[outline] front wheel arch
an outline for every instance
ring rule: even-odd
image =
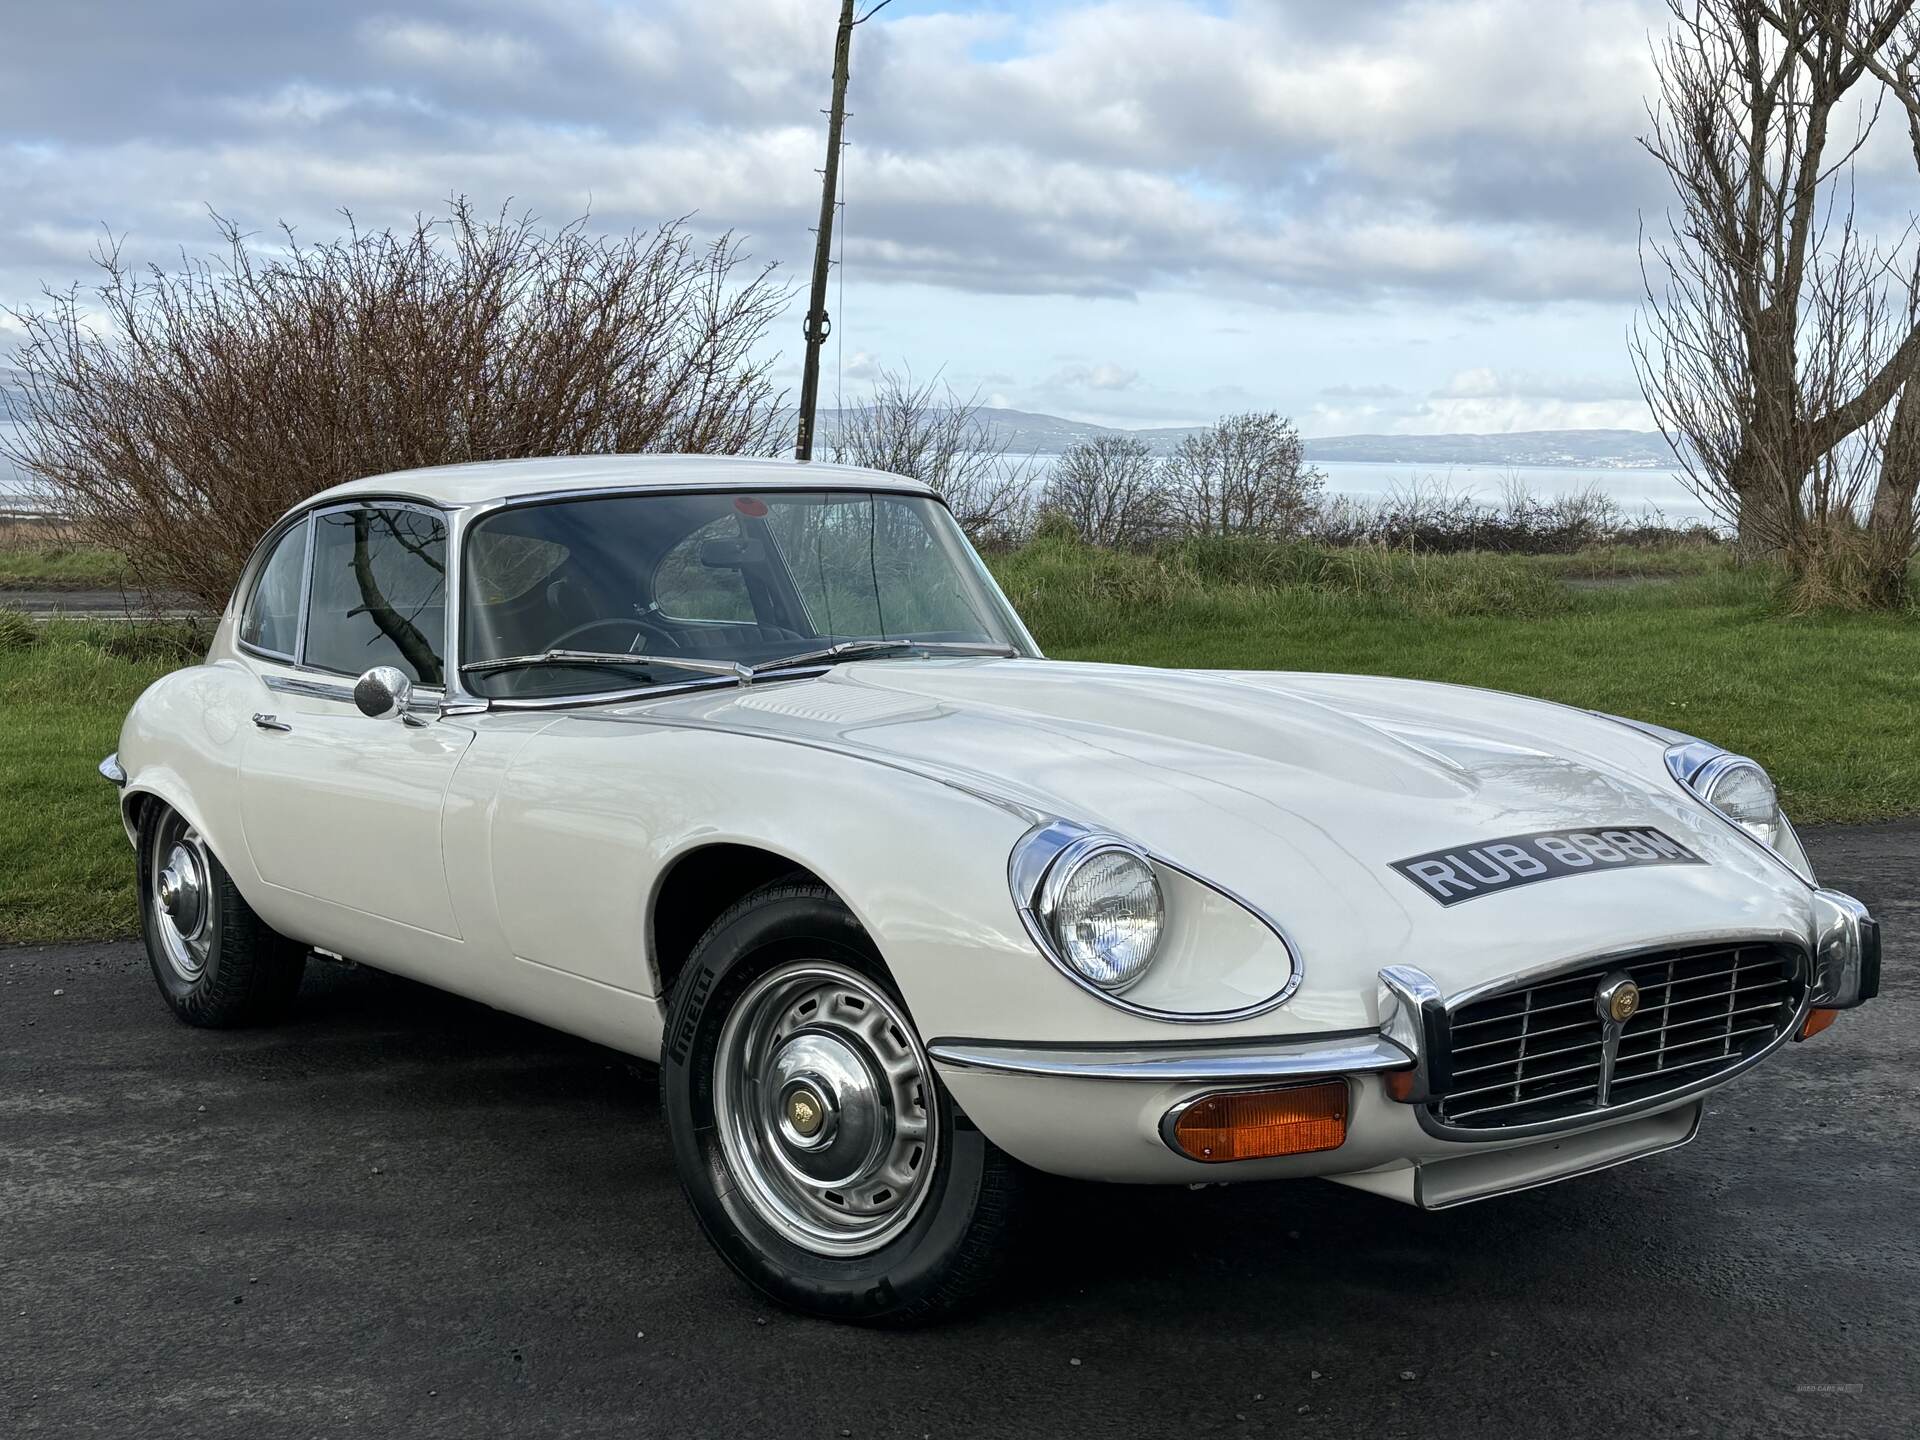
[[[648,958],[659,998],[665,1003],[699,942],[721,915],[750,895],[784,878],[832,889],[817,873],[789,856],[761,846],[736,842],[715,842],[695,847],[676,856],[660,875],[649,904],[647,926]]]
[[[912,1324],[933,1319],[974,1301],[991,1286],[1007,1259],[1027,1173],[967,1120],[935,1073],[887,966],[860,921],[828,886],[787,877],[745,896],[721,914],[703,937],[668,1012],[660,1097],[681,1183],[704,1232],[730,1266],[757,1289],[783,1304],[822,1317],[871,1323]],[[891,1050],[914,1052],[913,1073],[895,1075],[887,1115],[922,1114],[925,1126],[902,1132],[891,1119],[874,1132],[882,1142],[848,1175],[816,1176],[811,1184],[822,1200],[907,1206],[896,1225],[881,1219],[866,1236],[851,1234],[852,1248],[812,1244],[748,1194],[768,1189],[744,1171],[723,1133],[738,1133],[737,1121],[765,1110],[742,1098],[721,1071],[735,1054],[728,1039],[765,989],[799,971],[805,984],[854,982],[854,993],[891,1007],[866,1028],[875,1037],[891,1032]],[[810,1012],[811,995],[796,991],[785,1043],[764,1053],[776,1081],[788,1046],[819,1037],[830,1007]],[[803,1064],[793,1079],[827,1086],[809,1100],[836,1114],[834,1068],[811,1071]],[[920,1191],[869,1190],[870,1179],[890,1186],[897,1171]],[[763,1076],[752,1096],[787,1095]],[[878,1074],[858,1055],[846,1074]],[[844,1126],[866,1108],[862,1102],[845,1105]]]
[[[304,968],[306,948],[274,932],[248,905],[195,819],[152,796],[138,810],[135,869],[142,938],[157,987],[179,1020],[198,1027],[223,1028],[277,1022],[291,1010]],[[170,846],[176,862],[158,869]]]

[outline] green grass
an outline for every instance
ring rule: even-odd
[[[113,792],[94,768],[117,744],[121,722],[134,699],[156,677],[182,662],[173,631],[57,622],[31,630],[18,618],[0,620],[0,857],[0,942],[39,942],[130,935],[135,925],[132,854],[121,828]]]
[[[1572,557],[1411,556],[1297,546],[1195,544],[1154,556],[1106,555],[1056,543],[994,558],[997,575],[1050,655],[1151,665],[1352,671],[1444,680],[1516,691],[1667,724],[1757,756],[1775,773],[1794,819],[1806,824],[1920,815],[1920,620],[1911,615],[1790,618],[1776,605],[1774,577],[1736,569],[1718,552],[1598,552]],[[0,941],[46,941],[130,934],[135,921],[131,861],[110,791],[93,768],[116,743],[122,716],[144,686],[203,643],[170,628],[57,622],[42,628],[0,613],[0,908]],[[1662,583],[1592,590],[1569,588],[1565,579],[1654,574]]]
[[[1360,552],[1294,559],[1176,551],[1160,557],[1100,555],[1070,547],[1037,546],[995,560],[998,576],[1045,650],[1054,657],[1168,666],[1343,671],[1449,681],[1523,693],[1669,725],[1756,756],[1775,774],[1790,814],[1801,824],[1860,821],[1920,814],[1920,620],[1912,615],[1791,618],[1774,603],[1775,579],[1716,559],[1659,584],[1576,592],[1558,581],[1569,557],[1406,557]]]
[[[7,589],[44,589],[49,590],[108,589],[120,586],[128,578],[123,558],[115,552],[83,543],[38,543],[0,544],[0,593]]]

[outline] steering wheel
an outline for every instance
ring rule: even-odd
[[[638,641],[644,636],[652,636],[661,641],[663,650],[676,651],[682,648],[678,639],[665,627],[638,616],[619,616],[594,619],[572,627],[548,642],[546,648],[551,649],[573,648],[566,643],[577,637],[600,629],[620,627],[627,631],[622,644],[609,648],[609,652],[643,653]]]

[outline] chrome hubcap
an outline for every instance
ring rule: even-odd
[[[204,973],[211,941],[210,861],[202,838],[180,815],[170,814],[157,830],[152,858],[151,896],[154,932],[167,963],[181,979],[191,984]]]
[[[926,1195],[937,1137],[928,1062],[904,1015],[890,997],[857,971],[831,962],[801,961],[780,967],[757,982],[732,1010],[722,1030],[714,1061],[720,1146],[741,1194],[759,1217],[794,1244],[823,1255],[857,1255],[883,1246],[909,1223]]]

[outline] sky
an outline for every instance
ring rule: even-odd
[[[882,366],[942,378],[984,402],[1122,426],[1183,425],[1254,407],[1290,413],[1307,435],[1650,426],[1629,362],[1625,335],[1641,291],[1636,237],[1667,205],[1662,175],[1640,148],[1661,0],[895,0],[855,31],[842,239],[823,392],[854,401]],[[0,307],[87,278],[89,252],[111,231],[130,255],[162,262],[218,249],[209,207],[270,238],[281,220],[306,239],[332,238],[349,208],[364,229],[440,209],[450,194],[617,232],[688,214],[699,231],[733,230],[798,286],[810,264],[837,0],[170,0],[0,0]],[[1868,153],[1862,184],[1912,183],[1902,135]],[[802,297],[772,335],[781,381],[797,389]]]

